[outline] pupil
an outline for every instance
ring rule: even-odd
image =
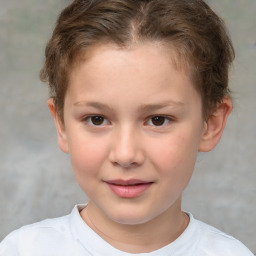
[[[95,125],[101,125],[103,123],[104,119],[103,117],[99,116],[93,116],[92,119],[92,123]]]
[[[157,126],[160,126],[164,124],[165,118],[160,116],[157,116],[152,118],[152,123]]]

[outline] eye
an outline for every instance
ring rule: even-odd
[[[86,122],[90,125],[95,126],[102,126],[110,123],[104,118],[105,117],[98,115],[94,115],[96,116],[88,116],[83,120]]]
[[[163,126],[168,124],[171,120],[170,118],[163,116],[154,116],[152,117],[148,120],[147,124],[151,126]]]

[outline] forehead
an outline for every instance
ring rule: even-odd
[[[87,47],[83,49],[75,56],[68,69],[69,73],[69,78],[83,65],[92,66],[96,64],[94,68],[96,68],[99,63],[103,64],[109,62],[110,65],[115,64],[111,61],[116,57],[120,60],[118,64],[119,66],[126,55],[130,54],[130,65],[134,65],[138,63],[138,59],[142,60],[146,60],[146,62],[141,61],[140,64],[142,67],[149,63],[153,66],[157,67],[161,66],[162,69],[165,65],[166,70],[171,66],[178,71],[182,72],[191,78],[192,84],[196,86],[193,79],[194,75],[194,71],[193,64],[190,58],[177,46],[169,42],[152,41],[136,42],[135,43],[122,46],[110,42],[102,42]]]
[[[187,96],[188,92],[192,96],[197,93],[192,85],[189,74],[184,70],[178,70],[172,60],[176,58],[174,50],[160,44],[156,44],[151,43],[147,44],[139,45],[127,48],[122,48],[113,44],[109,44],[99,45],[91,48],[90,51],[86,51],[77,64],[73,69],[70,75],[69,93],[74,97],[76,102],[83,102],[84,100],[99,101],[107,101],[114,105],[118,101],[122,106],[124,101],[129,105],[131,103],[139,105],[139,101],[146,101],[150,103],[158,104],[162,101],[167,101],[180,102],[190,100]]]

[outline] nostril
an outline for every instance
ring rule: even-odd
[[[135,167],[142,164],[144,161],[144,155],[140,141],[141,140],[136,140],[135,137],[134,132],[133,132],[129,130],[127,131],[121,130],[119,135],[118,137],[115,133],[114,135],[109,153],[109,159],[114,166],[118,166],[127,169]]]
[[[135,167],[137,165],[139,165],[135,162],[126,163],[118,162],[113,162],[113,165],[116,166],[120,166],[124,168],[128,168]]]

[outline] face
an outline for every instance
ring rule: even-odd
[[[175,69],[172,63],[172,52],[159,44],[150,43],[126,49],[121,49],[111,44],[94,47],[84,58],[85,60],[72,71],[64,106],[64,126],[59,123],[59,144],[62,150],[70,154],[73,168],[77,181],[90,200],[90,204],[100,213],[117,223],[128,224],[135,224],[144,223],[153,219],[168,211],[179,211],[181,194],[188,183],[192,174],[198,150],[204,130],[204,123],[202,117],[202,109],[200,96],[192,84],[188,75],[183,71]]]

